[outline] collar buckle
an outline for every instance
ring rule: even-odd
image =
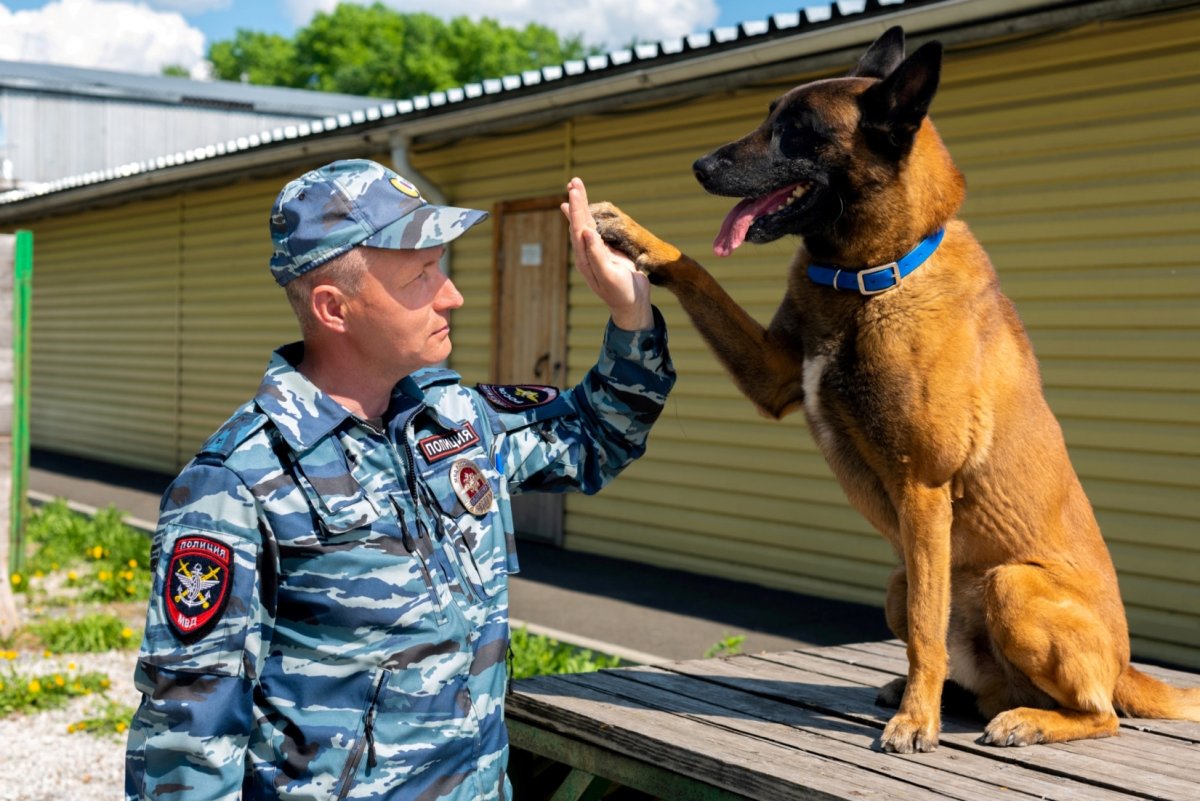
[[[903,279],[898,262],[894,262],[863,270],[856,273],[858,291],[861,295],[868,296],[880,294],[899,287]],[[894,282],[889,285],[882,286],[876,289],[868,289],[865,282],[866,277],[889,271],[893,273]]]

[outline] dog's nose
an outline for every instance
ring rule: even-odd
[[[693,164],[693,171],[697,181],[703,185],[706,184],[712,172],[713,157],[709,155],[697,159]]]

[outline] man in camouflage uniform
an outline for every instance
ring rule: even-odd
[[[428,205],[405,179],[371,161],[338,161],[287,184],[271,212],[272,272],[297,310],[305,340],[275,351],[257,394],[208,440],[164,495],[152,559],[157,569],[135,680],[143,695],[128,740],[126,790],[128,799],[382,799],[474,801],[511,798],[503,710],[508,642],[507,575],[517,570],[509,495],[529,491],[597,491],[644,450],[644,443],[674,380],[661,319],[650,305],[646,278],[604,247],[594,230],[581,181],[570,182],[567,212],[578,268],[612,313],[598,362],[573,389],[461,384],[457,373],[431,368],[450,353],[448,313],[463,300],[438,264],[445,245],[486,216],[484,212]]]

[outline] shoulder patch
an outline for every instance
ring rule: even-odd
[[[201,637],[218,622],[225,608],[232,587],[233,555],[231,548],[211,537],[199,535],[185,535],[176,540],[170,559],[167,580],[163,582],[164,602],[171,628],[180,639],[187,642]]]
[[[500,385],[479,383],[475,386],[492,407],[505,412],[514,412],[543,406],[552,402],[559,396],[559,390],[555,387],[536,385]]]

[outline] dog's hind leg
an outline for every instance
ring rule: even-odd
[[[1034,700],[1016,685],[1008,686],[1006,699],[1001,691],[980,693],[980,705],[985,714],[998,711],[985,728],[982,743],[1007,746],[1112,736],[1118,732],[1118,720],[1113,705],[1113,691],[1125,661],[1111,631],[1084,599],[1074,598],[1064,586],[1063,576],[1054,577],[1046,566],[1008,565],[990,570],[985,590],[986,626],[1001,658],[1058,707],[1045,709],[1028,706],[1005,707]]]

